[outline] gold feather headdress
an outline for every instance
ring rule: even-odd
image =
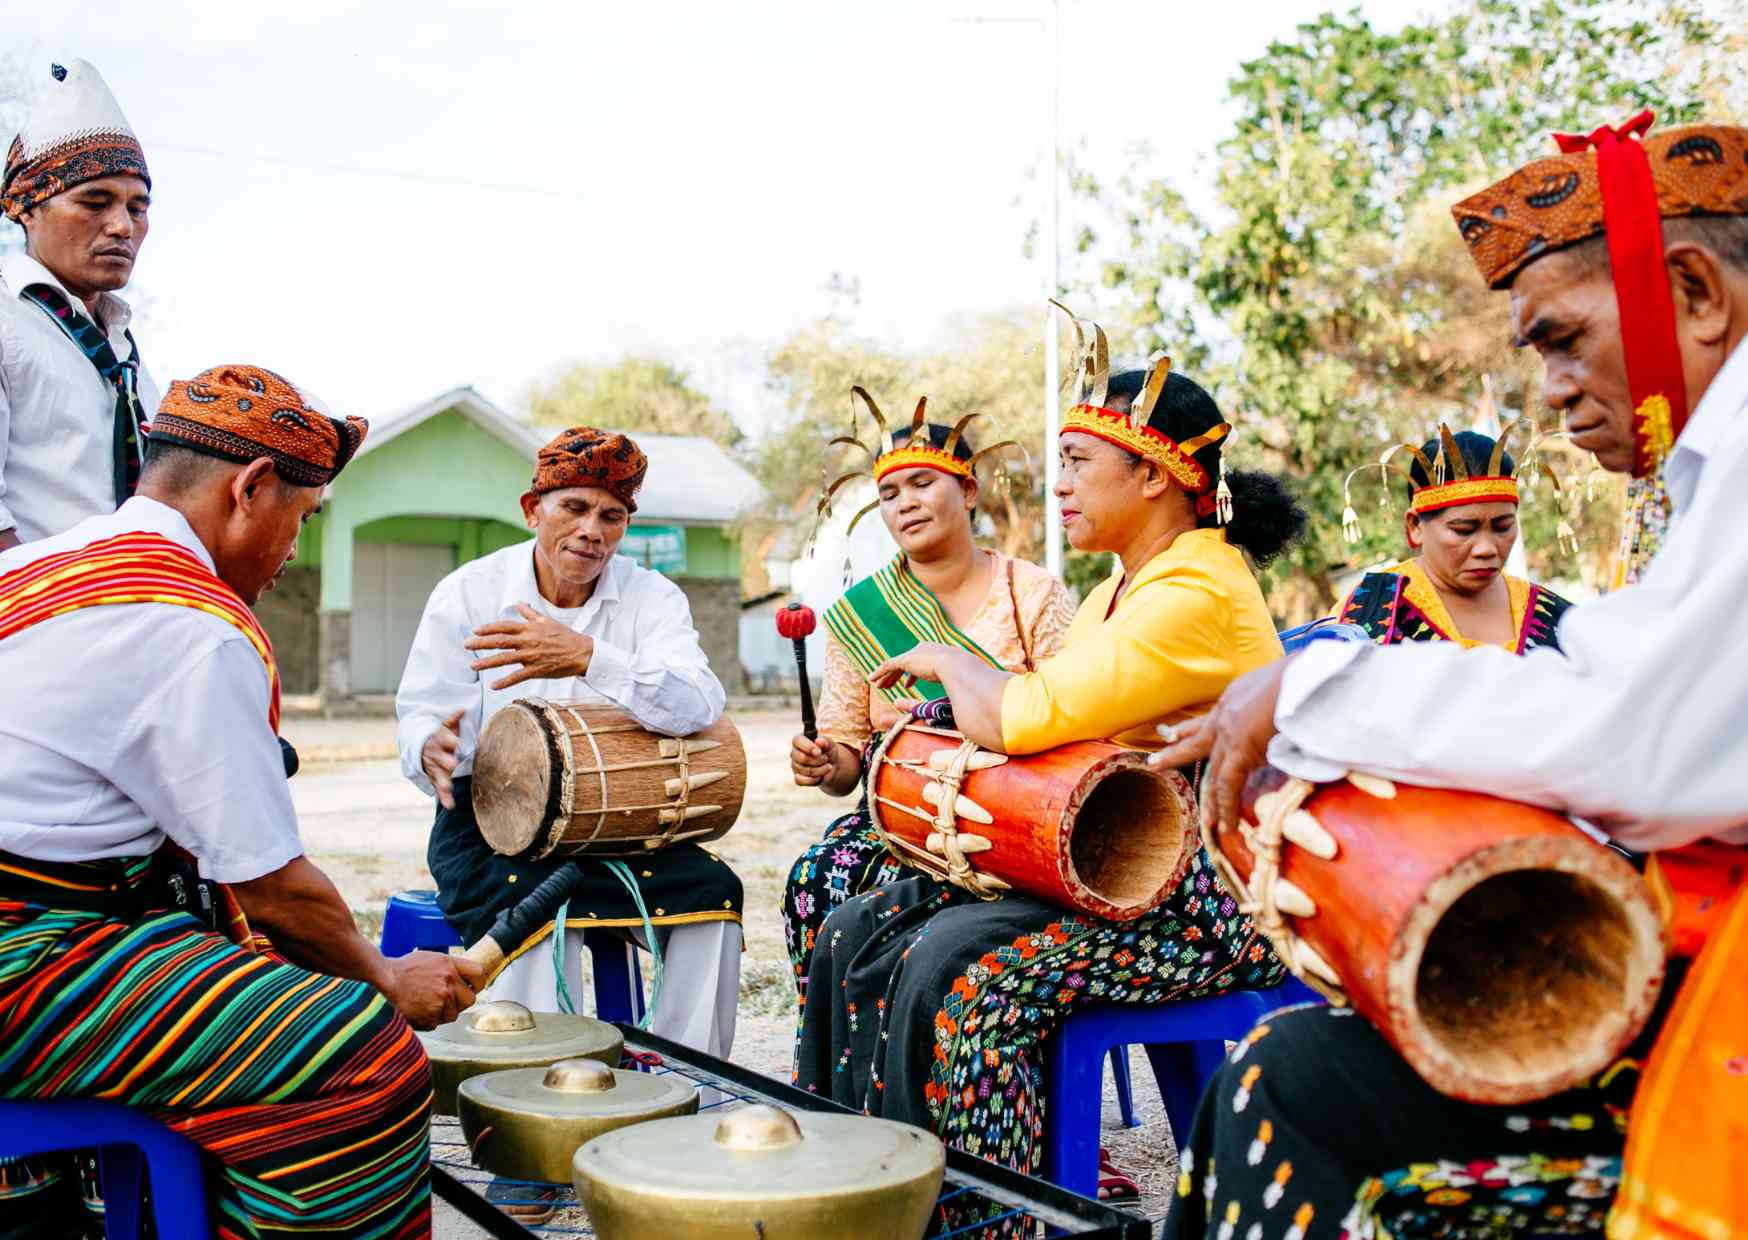
[[[1052,298],[1049,303],[1068,316],[1073,332],[1075,365],[1069,381],[1076,388],[1075,403],[1063,417],[1061,431],[1088,433],[1161,465],[1185,492],[1195,497],[1198,516],[1216,514],[1223,525],[1231,520],[1231,494],[1225,480],[1223,461],[1217,481],[1193,456],[1198,450],[1227,438],[1233,427],[1225,421],[1181,443],[1149,424],[1171,374],[1171,357],[1160,351],[1150,356],[1144,385],[1125,414],[1106,407],[1110,369],[1108,337],[1097,322],[1081,319],[1061,303]]]
[[[1018,440],[1004,440],[964,458],[955,455],[968,425],[982,414],[975,412],[964,415],[951,429],[943,446],[936,447],[929,439],[926,414],[927,396],[918,399],[908,437],[902,445],[895,445],[893,432],[871,394],[858,384],[851,389],[853,415],[857,398],[866,408],[879,432],[878,451],[864,444],[856,434],[839,436],[829,441],[828,448],[843,445],[861,451],[867,463],[840,475],[825,488],[818,506],[818,517],[829,515],[832,498],[845,484],[866,476],[877,484],[886,476],[900,469],[931,468],[957,478],[973,478],[977,463],[986,456],[1008,449],[1018,449],[1029,468],[1029,458]],[[877,498],[856,513],[847,529],[852,532],[863,515],[879,505]]]
[[[1508,440],[1521,427],[1533,432],[1533,421],[1526,416],[1517,418],[1505,426],[1496,437],[1486,472],[1472,475],[1448,425],[1441,422],[1436,432],[1440,447],[1430,460],[1421,447],[1408,443],[1391,444],[1376,461],[1354,468],[1344,479],[1343,533],[1349,543],[1357,542],[1363,532],[1352,501],[1351,484],[1358,475],[1376,469],[1384,483],[1379,506],[1386,511],[1391,509],[1388,476],[1392,471],[1407,480],[1412,491],[1407,511],[1422,514],[1466,504],[1502,502],[1520,504],[1520,477],[1533,484],[1542,469],[1548,472],[1560,500],[1561,512],[1557,533],[1561,546],[1576,549],[1576,535],[1567,518],[1573,496],[1551,466],[1542,460],[1541,438],[1533,439],[1512,474],[1501,471]],[[1395,459],[1402,453],[1410,454],[1430,481],[1423,483]]]

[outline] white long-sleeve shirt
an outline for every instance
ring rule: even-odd
[[[44,619],[0,641],[0,849],[42,861],[77,861],[154,853],[167,836],[195,855],[202,875],[219,882],[245,882],[273,872],[304,853],[278,744],[268,721],[270,682],[262,659],[241,629],[211,613],[175,604],[135,603],[89,607]],[[0,554],[0,573],[124,532],[149,531],[182,545],[212,568],[212,557],[178,510],[138,495],[114,512]]]
[[[1667,462],[1664,476],[1676,515],[1664,545],[1638,584],[1566,613],[1558,631],[1563,654],[1541,649],[1518,658],[1488,647],[1466,652],[1447,642],[1384,647],[1317,642],[1293,660],[1283,679],[1269,759],[1282,769],[1309,779],[1329,779],[1355,768],[1422,785],[1474,789],[1553,808],[1595,823],[1628,848],[1649,851],[1711,837],[1748,844],[1748,348],[1739,344],[1705,392]]]
[[[652,731],[685,736],[712,725],[722,715],[726,697],[700,646],[685,594],[674,583],[620,555],[611,559],[582,608],[560,609],[542,598],[535,580],[532,542],[523,542],[465,564],[440,582],[427,602],[397,693],[398,741],[403,773],[427,794],[434,792],[420,762],[423,744],[446,718],[461,709],[459,776],[470,774],[479,733],[496,711],[522,697],[603,702],[620,706]],[[490,652],[468,652],[463,644],[479,625],[498,620],[522,621],[515,604],[522,603],[594,639],[589,669],[581,678],[526,680],[500,691],[489,684],[518,670],[512,665],[474,672],[469,664]]]
[[[65,531],[87,517],[114,512],[113,445],[116,392],[72,339],[40,307],[21,296],[30,286],[47,285],[59,291],[81,316],[86,310],[45,267],[25,254],[13,254],[0,262],[0,530],[13,529],[24,542]],[[132,311],[121,298],[106,292],[99,297],[99,313],[111,347],[123,361],[134,353],[127,336]],[[142,364],[138,374],[138,393],[144,415],[149,420],[159,405],[159,391]]]

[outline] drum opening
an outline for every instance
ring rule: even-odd
[[[1416,1008],[1427,1029],[1450,1054],[1476,1075],[1501,1082],[1528,1082],[1562,1072],[1614,1032],[1628,1007],[1626,989],[1636,940],[1625,908],[1594,881],[1566,872],[1540,869],[1509,871],[1484,880],[1457,899],[1430,932],[1416,978]]]
[[[1070,844],[1070,859],[1076,878],[1095,895],[1117,906],[1149,905],[1178,870],[1183,844],[1182,807],[1174,790],[1163,780],[1147,770],[1130,768],[1112,771],[1089,792],[1076,817]]]

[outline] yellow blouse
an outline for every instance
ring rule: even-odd
[[[1083,602],[1064,640],[1063,650],[1032,673],[1014,677],[1004,688],[1001,713],[1004,748],[1015,754],[1035,753],[1076,740],[1109,739],[1131,748],[1153,750],[1164,745],[1154,727],[1204,714],[1232,679],[1281,657],[1283,651],[1259,587],[1240,551],[1227,543],[1223,530],[1199,529],[1184,533],[1139,571],[1113,611],[1110,604],[1122,580],[1118,574],[1100,585]]]
[[[1029,654],[1033,666],[1059,651],[1075,611],[1073,599],[1064,586],[1040,566],[990,550],[992,574],[990,589],[974,615],[959,629],[1010,671],[1025,671]],[[874,692],[836,638],[827,629],[824,679],[817,717],[819,734],[860,751],[874,732],[890,728],[903,714],[885,696]]]

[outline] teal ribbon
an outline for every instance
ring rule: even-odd
[[[647,941],[654,963],[650,999],[643,1016],[636,1025],[641,1030],[646,1030],[658,1000],[664,977],[664,960],[660,943],[637,882],[630,869],[625,863],[615,860],[604,860],[604,865],[618,878],[629,893],[643,921]]]

